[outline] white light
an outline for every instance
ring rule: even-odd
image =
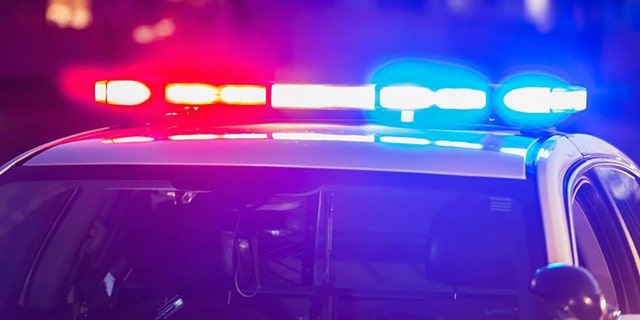
[[[525,14],[533,24],[537,27],[539,31],[545,32],[550,31],[552,26],[551,21],[552,16],[551,13],[551,0],[524,0],[525,7]]]
[[[408,137],[384,136],[383,136],[379,138],[381,142],[397,144],[423,145],[427,145],[431,143],[431,141],[427,139],[422,138]]]
[[[109,104],[131,106],[142,104],[150,98],[151,92],[147,86],[141,82],[129,80],[115,80],[111,81],[99,81],[95,83],[95,100],[98,102],[103,102]]]
[[[264,86],[244,85],[226,85],[220,88],[220,100],[224,103],[230,104],[251,105],[264,105],[266,102],[266,89]]]
[[[545,113],[568,112],[575,112],[585,110],[587,97],[586,89],[579,87],[562,88],[540,87],[524,87],[511,90],[505,94],[503,101],[505,105],[511,110],[526,113]]]
[[[552,105],[551,106],[552,111],[582,111],[586,110],[587,98],[587,93],[586,89],[578,87],[573,87],[568,89],[562,88],[555,88],[551,90]]]
[[[341,86],[325,85],[303,84],[273,84],[272,91],[271,103],[274,108],[285,108],[340,109],[342,108],[371,110],[375,109],[375,86],[371,85],[361,86]]]
[[[187,134],[183,135],[172,135],[168,137],[169,140],[178,141],[202,140],[209,140],[216,139],[220,136],[213,134]]]
[[[442,109],[451,109],[468,110],[483,109],[487,104],[486,92],[478,89],[460,88],[443,88],[436,91],[435,96],[435,102],[436,106]]]
[[[167,85],[165,89],[165,101],[176,104],[193,105],[214,104],[218,99],[218,89],[210,84],[196,83],[173,83]]]
[[[257,133],[242,133],[238,134],[223,134],[222,137],[224,139],[264,139],[268,138],[267,134]]]
[[[437,146],[448,147],[460,148],[469,149],[474,149],[478,150],[483,148],[482,144],[465,142],[457,141],[441,140],[439,140],[434,142]]]
[[[404,85],[405,86],[389,86],[385,87],[380,90],[380,104],[383,108],[398,110],[415,110],[429,108],[434,104],[434,94],[432,90],[424,87]]]
[[[88,0],[76,0],[72,1],[54,0],[49,0],[46,10],[46,20],[53,23],[61,28],[66,28],[70,27],[76,29],[84,29],[92,22],[92,14],[90,10]]]
[[[319,141],[333,141],[356,142],[375,142],[375,135],[350,135],[332,134],[310,133],[304,133],[272,133],[273,139],[280,140],[296,140]]]

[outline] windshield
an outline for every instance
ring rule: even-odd
[[[2,318],[17,319],[215,319],[528,319],[531,315],[526,310],[529,281],[535,269],[544,264],[543,234],[532,183],[497,179],[434,176],[421,174],[361,172],[331,170],[256,168],[90,166],[85,167],[15,168],[2,176],[0,186],[0,292]]]

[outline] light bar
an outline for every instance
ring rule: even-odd
[[[115,105],[132,106],[142,104],[150,98],[151,92],[149,88],[144,84],[140,82],[131,80],[113,80],[109,81],[98,81],[95,85],[95,101]]]
[[[220,88],[220,98],[221,102],[229,104],[242,105],[262,105],[266,104],[266,89],[264,86],[244,85],[225,85]]]
[[[552,113],[572,113],[586,110],[587,94],[585,87],[567,86],[569,87],[525,87],[513,89],[506,93],[503,100],[505,106],[514,111],[525,113],[547,114]]]
[[[218,99],[218,89],[212,85],[201,83],[173,83],[167,85],[165,88],[165,98],[167,102],[185,105],[193,105],[214,104]]]
[[[305,84],[274,84],[272,87],[271,103],[273,108],[312,109],[354,109],[371,110],[375,109],[375,85],[355,86],[339,86],[327,85]]]

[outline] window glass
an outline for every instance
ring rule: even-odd
[[[4,303],[9,291],[21,275],[19,267],[33,258],[33,253],[38,250],[39,240],[43,239],[47,231],[54,222],[54,215],[61,210],[65,200],[73,193],[73,188],[63,183],[42,183],[30,181],[22,181],[0,186],[0,307]]]
[[[597,239],[596,232],[591,225],[584,211],[583,206],[587,207],[587,210],[593,210],[588,204],[575,201],[572,207],[573,226],[575,231],[576,245],[578,252],[578,258],[580,266],[587,268],[598,282],[605,295],[607,302],[613,305],[617,305],[618,301],[613,280],[612,275],[607,264],[607,260],[602,248]],[[578,190],[578,198],[584,196],[585,189]]]
[[[201,319],[203,315],[219,316],[223,319],[307,319],[331,313],[335,319],[408,318],[482,318],[489,313],[520,319],[529,319],[521,311],[534,270],[544,264],[544,237],[530,182],[497,179],[450,177],[415,174],[289,169],[138,167],[62,168],[24,168],[2,177],[0,189],[14,195],[32,193],[28,198],[7,197],[18,212],[38,212],[38,208],[59,221],[35,232],[49,235],[38,253],[26,247],[22,251],[38,257],[28,275],[24,301],[14,306],[15,312],[45,312],[39,317],[22,315],[29,319],[59,319],[60,313],[99,319],[162,319],[161,311],[177,310],[176,319]],[[2,261],[16,252],[3,251]],[[2,318],[11,319],[0,310]]]
[[[578,262],[592,273],[597,279],[609,304],[618,306],[622,312],[637,312],[638,287],[634,284],[638,283],[638,271],[624,226],[612,204],[609,202],[606,194],[593,179],[595,178],[590,170],[579,182],[571,208],[571,218],[574,228]]]
[[[595,169],[601,182],[609,197],[613,201],[624,221],[629,231],[635,245],[636,249],[640,248],[640,186],[637,178],[631,174],[615,168],[607,167],[599,167]]]

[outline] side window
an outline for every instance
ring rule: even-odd
[[[638,290],[637,286],[638,272],[629,242],[626,233],[626,228],[621,222],[616,211],[609,201],[607,195],[593,178],[592,172],[588,172],[586,176],[582,177],[575,188],[571,205],[571,219],[573,227],[576,253],[578,264],[588,269],[598,281],[609,304],[618,306],[623,313],[637,312]]]
[[[602,199],[597,196],[594,186],[584,180],[578,188],[571,206],[571,216],[574,230],[575,244],[577,252],[579,265],[586,268],[591,272],[598,282],[605,295],[607,302],[614,305],[619,305],[614,278],[607,263],[607,253],[600,240],[597,235],[600,230],[599,222],[593,223],[589,221],[589,212],[595,219],[595,212],[603,211],[605,207]]]
[[[611,201],[617,209],[627,228],[635,246],[636,250],[640,248],[640,185],[637,178],[632,174],[616,168],[610,167],[598,167],[595,170],[601,182]]]

